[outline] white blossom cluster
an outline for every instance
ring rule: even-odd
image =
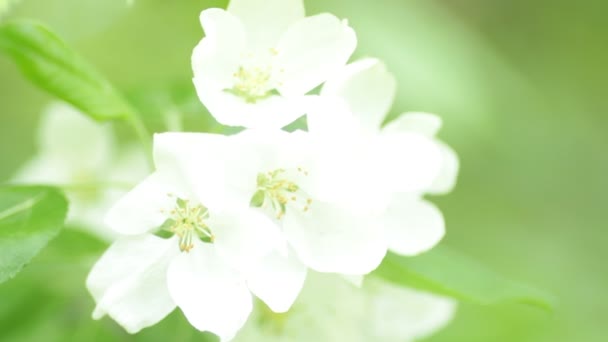
[[[388,251],[409,257],[432,249],[445,234],[443,215],[424,195],[449,193],[455,183],[459,162],[454,152],[435,137],[442,123],[435,114],[407,113],[384,125],[395,94],[396,82],[381,61],[369,58],[348,63],[357,43],[356,34],[346,21],[326,13],[305,17],[303,0],[232,0],[227,10],[215,8],[204,10],[200,17],[205,35],[192,54],[193,82],[201,102],[221,125],[243,127],[242,132],[231,135],[204,133],[156,133],[153,147],[155,171],[113,204],[104,222],[118,237],[92,269],[86,284],[97,304],[93,317],[109,316],[131,333],[156,324],[178,306],[195,329],[214,333],[223,341],[260,339],[266,341],[355,340],[335,333],[350,329],[362,341],[409,341],[434,331],[450,319],[454,309],[453,302],[363,277],[377,268]],[[306,114],[307,129],[287,132],[283,128]],[[268,329],[267,322],[278,317],[281,327]]]
[[[85,229],[108,242],[120,235],[101,223],[105,214],[120,197],[124,195],[129,185],[138,181],[148,173],[145,157],[142,149],[134,145],[120,146],[110,126],[98,124],[68,104],[61,102],[53,102],[45,108],[42,114],[38,135],[38,154],[22,166],[13,178],[13,182],[28,184],[47,184],[63,187],[70,202],[67,224],[73,227]]]

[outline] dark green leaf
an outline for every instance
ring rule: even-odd
[[[67,201],[59,191],[49,187],[0,187],[0,283],[10,279],[17,273],[57,235],[61,229],[67,212]]]
[[[24,75],[31,80],[34,84],[55,96],[73,105],[96,120],[101,121],[128,117],[132,115],[130,107],[115,90],[110,83],[97,72],[57,36],[41,24],[28,21],[12,21],[0,25],[0,51],[10,57],[18,66]]]
[[[482,305],[496,304],[503,302],[519,302],[551,310],[553,306],[553,300],[547,294],[528,286],[510,280],[490,270],[479,263],[445,246],[438,246],[431,251],[416,257],[404,257],[389,253],[381,265],[373,274],[380,276],[393,283],[455,298],[460,300]]]

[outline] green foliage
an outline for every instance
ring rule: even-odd
[[[539,307],[548,310],[554,308],[551,297],[528,286],[515,282],[497,274],[473,260],[445,246],[438,246],[429,252],[415,257],[404,257],[389,253],[381,265],[373,274],[380,276],[393,283],[455,298],[460,300],[482,305],[498,304],[504,302],[519,302]]]
[[[68,46],[56,35],[41,24],[28,21],[12,21],[0,25],[0,50],[14,61],[26,77],[36,85],[55,96],[73,105],[96,120],[101,121],[123,118],[127,118],[133,115],[130,107],[115,90],[110,83]]]
[[[86,277],[92,266],[107,247],[105,243],[81,229],[63,229],[17,278],[0,285],[0,297],[2,301],[0,308],[0,341],[115,341],[119,342],[162,341],[212,342],[217,340],[210,334],[204,334],[197,331],[189,324],[180,311],[176,310],[161,322],[135,335],[130,335],[110,318],[106,317],[98,321],[90,319],[95,303],[84,285]]]
[[[48,187],[0,187],[0,283],[12,278],[54,238],[60,231],[66,216],[68,206],[65,198],[59,191]]]

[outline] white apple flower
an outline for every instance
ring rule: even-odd
[[[434,137],[441,125],[441,120],[435,115],[424,113],[406,113],[384,126],[383,122],[393,102],[396,84],[394,78],[379,60],[368,58],[350,64],[337,76],[327,81],[321,91],[319,105],[308,113],[308,126],[311,134],[326,136],[339,133],[344,144],[352,145],[359,153],[362,163],[355,169],[375,180],[377,195],[386,205],[386,211],[378,219],[377,226],[384,229],[390,250],[401,255],[417,255],[435,246],[445,234],[445,226],[442,214],[434,205],[422,198],[424,194],[442,194],[451,191],[455,183],[458,170],[458,159],[454,151]]]
[[[273,313],[261,303],[257,303],[248,322],[235,338],[236,342],[256,341],[275,342],[340,341],[359,342],[378,341],[387,342],[410,342],[429,336],[444,327],[452,319],[457,305],[453,300],[406,288],[396,286],[380,279],[366,278],[362,288],[356,288],[336,275],[310,273],[300,297],[290,311],[282,314]]]
[[[199,98],[218,122],[225,125],[252,128],[282,128],[305,113],[303,106],[309,99],[306,94],[319,85],[334,71],[344,66],[356,47],[356,35],[346,22],[326,13],[305,17],[303,0],[231,0],[227,10],[215,8],[204,10],[199,17],[206,36],[195,48],[192,55],[193,79]]]
[[[116,235],[103,224],[103,217],[112,204],[125,193],[131,186],[148,173],[144,152],[135,146],[119,149],[109,125],[96,123],[67,104],[58,102],[50,105],[44,110],[39,128],[38,139],[38,153],[14,174],[13,182],[22,183],[35,183],[52,184],[65,188],[70,204],[67,222],[72,225],[88,229],[102,238],[113,239]]]
[[[457,302],[451,299],[412,289],[398,286],[378,278],[368,277],[364,282],[362,290],[365,297],[369,324],[366,328],[367,341],[404,342],[411,342],[428,337],[445,327],[454,317],[457,307]]]
[[[347,172],[340,174],[325,171],[348,161],[344,159],[325,158],[324,150],[331,150],[331,141],[318,142],[305,132],[290,133],[278,130],[266,131],[247,130],[234,136],[196,133],[166,133],[159,135],[158,140],[169,146],[179,165],[190,174],[190,178],[196,181],[194,188],[224,187],[214,192],[222,193],[226,201],[248,205],[266,214],[279,225],[289,245],[304,264],[315,271],[356,275],[367,274],[378,266],[386,253],[387,247],[383,234],[379,234],[371,210],[364,210],[365,206],[374,207],[374,198],[367,198],[363,184],[375,181],[371,179],[357,179]],[[335,192],[347,191],[358,198],[342,202],[334,200],[346,196]],[[357,208],[349,204],[359,201]],[[200,154],[201,161],[192,157]]]
[[[97,303],[93,316],[97,319],[107,314],[132,334],[157,323],[178,306],[192,325],[199,330],[213,332],[223,341],[229,341],[246,321],[252,307],[252,292],[264,301],[274,310],[279,312],[288,310],[300,291],[306,274],[306,269],[286,250],[284,241],[275,223],[266,216],[249,207],[223,201],[220,193],[221,185],[201,189],[182,169],[157,134],[154,145],[156,171],[116,203],[106,217],[107,224],[118,233],[128,236],[115,242],[93,268],[87,280],[87,286]],[[189,158],[204,166],[208,161],[205,151],[198,151]],[[162,238],[153,234],[170,234],[171,238]],[[182,146],[183,151],[191,151],[190,146]],[[200,174],[203,178],[212,174]]]

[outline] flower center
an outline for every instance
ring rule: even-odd
[[[248,103],[253,103],[270,95],[269,85],[271,77],[271,67],[259,68],[261,67],[246,68],[241,66],[232,76],[237,80],[232,90],[233,94],[244,98]]]
[[[205,242],[213,243],[214,239],[214,235],[209,227],[205,222],[209,217],[209,211],[204,205],[191,203],[187,199],[176,198],[176,204],[174,208],[167,212],[163,210],[161,212],[166,213],[169,217],[161,227],[162,229],[178,236],[179,240],[179,247],[182,252],[189,252],[194,246],[193,240],[197,238]],[[173,197],[170,193],[168,196]]]
[[[312,199],[308,197],[296,183],[288,179],[288,172],[284,169],[279,169],[263,173],[259,173],[257,177],[257,188],[251,200],[252,207],[265,207],[270,206],[276,215],[276,219],[281,219],[285,214],[288,203],[293,206],[298,207],[305,212],[309,210],[312,203]],[[299,175],[307,176],[308,172],[298,166],[297,171]]]
[[[274,75],[272,63],[265,63],[260,61],[256,61],[256,54],[250,54],[246,56],[245,64],[241,66],[233,73],[234,83],[233,88],[225,90],[228,92],[240,97],[244,98],[246,102],[253,103],[266,98],[272,95],[277,94],[276,87],[281,84],[275,81],[273,75]],[[274,49],[270,49],[270,58],[275,57],[279,53]]]

